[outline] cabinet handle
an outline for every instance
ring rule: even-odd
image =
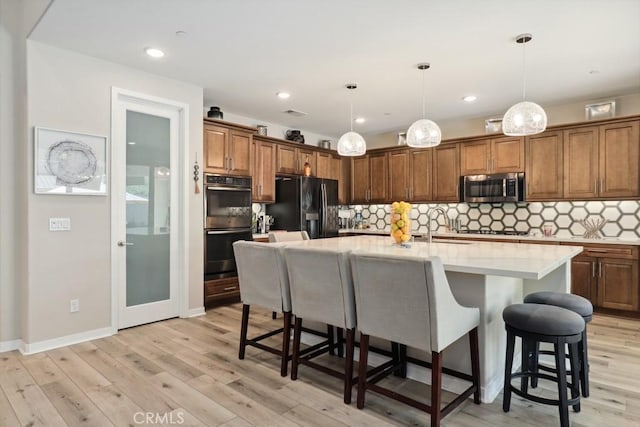
[[[233,158],[229,158],[229,163],[230,165],[229,170],[233,170]]]
[[[595,277],[596,276],[595,271],[595,262],[592,262],[592,277]]]
[[[409,199],[412,199],[413,197],[413,190],[412,186],[409,190]]]
[[[600,194],[604,192],[604,179],[603,179],[601,180],[600,181],[600,185],[599,192]]]
[[[594,194],[596,194],[597,196],[598,190],[597,192],[598,184],[598,180],[595,180],[594,183]]]
[[[488,172],[490,169],[489,159],[487,157],[486,164],[486,168]]]
[[[600,262],[598,262],[598,277],[602,277],[602,263]]]
[[[222,290],[226,291],[235,290],[236,288],[236,286],[232,286],[230,287],[226,287]]]
[[[261,185],[259,185],[259,195],[262,196],[263,190],[263,186]]]

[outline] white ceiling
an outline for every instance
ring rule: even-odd
[[[328,135],[339,135],[348,129],[349,98],[353,97],[354,115],[366,117],[367,122],[354,128],[361,133],[370,134],[404,128],[421,116],[421,72],[415,68],[418,62],[430,62],[432,66],[425,74],[428,118],[435,120],[498,116],[522,97],[522,47],[514,42],[517,34],[531,32],[534,40],[526,46],[527,99],[543,106],[640,92],[640,0],[451,0],[447,1],[405,0],[234,0],[55,0],[32,34],[32,39],[202,86],[206,106],[217,105],[225,111]],[[167,53],[161,60],[150,60],[142,50],[149,46],[159,47]],[[281,113],[288,108],[309,113],[305,118],[293,118]],[[293,94],[289,100],[279,100],[274,93],[285,90]],[[479,99],[468,105],[460,99],[471,93]],[[343,87],[350,81],[359,85],[354,94]],[[186,31],[186,35],[178,38],[175,31]]]

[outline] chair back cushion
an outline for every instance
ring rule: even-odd
[[[321,322],[344,328],[354,328],[356,324],[355,302],[348,253],[315,248],[303,247],[297,245],[285,247],[284,251],[291,289],[292,313],[304,319]]]
[[[289,283],[283,253],[283,246],[278,244],[269,244],[245,241],[237,241],[233,245],[238,272],[241,299],[244,304],[258,305],[273,311],[291,311],[291,300]]]
[[[293,232],[281,231],[269,232],[269,242],[282,242],[293,241],[306,240],[310,240],[309,236],[307,232],[303,230],[304,231],[291,231]]]
[[[479,310],[463,307],[458,304],[452,294],[440,259],[436,257],[426,258],[403,256],[377,255],[358,251],[351,254],[351,260],[356,300],[358,328],[365,334],[382,338],[423,350],[439,352],[479,324]]]

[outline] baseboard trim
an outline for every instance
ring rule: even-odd
[[[0,342],[0,353],[12,351],[16,350],[20,350],[22,352],[23,347],[23,343],[22,340],[18,339],[16,340],[6,341]]]
[[[196,317],[200,316],[205,315],[205,310],[204,306],[202,307],[200,307],[188,310],[186,316],[183,317],[190,318]]]
[[[52,339],[40,341],[32,343],[25,343],[23,348],[20,350],[22,354],[28,355],[37,353],[58,348],[92,340],[107,337],[115,334],[118,332],[111,327],[105,327],[107,328],[102,328],[69,335]]]

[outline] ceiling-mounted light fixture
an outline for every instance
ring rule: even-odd
[[[533,39],[531,34],[526,33],[516,36],[516,42],[523,45],[522,67],[523,79],[523,101],[516,104],[509,108],[505,114],[502,121],[502,127],[504,135],[517,136],[521,136],[537,134],[542,132],[546,129],[547,123],[547,116],[543,108],[537,104],[525,100],[526,88],[525,45]]]
[[[281,99],[288,99],[290,97],[290,93],[281,91],[276,93],[277,97]]]
[[[151,47],[147,47],[146,49],[145,47],[145,53],[149,56],[156,59],[161,58],[165,55],[163,51],[159,49]]]
[[[363,137],[359,134],[353,131],[353,103],[351,98],[350,103],[350,131],[342,135],[338,141],[337,148],[338,154],[344,156],[357,156],[364,155],[366,151],[366,143]],[[349,83],[345,87],[350,90],[355,90],[358,86],[354,83]]]
[[[416,67],[422,71],[422,118],[414,122],[407,131],[406,140],[408,146],[419,148],[433,147],[439,145],[441,141],[441,131],[438,125],[433,121],[426,119],[425,94],[424,71],[430,68],[430,63],[421,63]]]

